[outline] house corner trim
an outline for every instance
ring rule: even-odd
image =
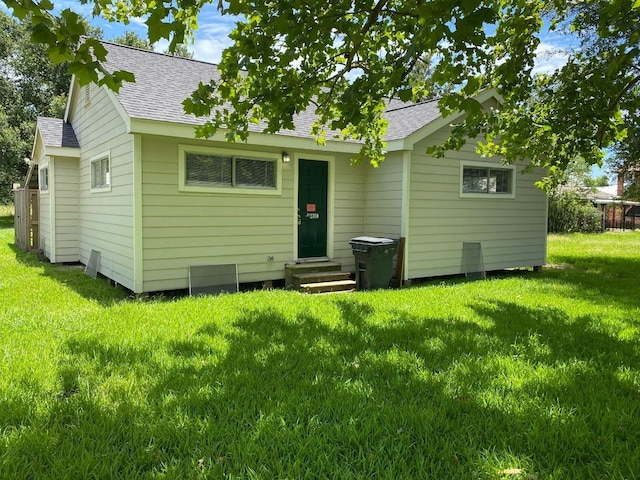
[[[142,203],[143,199],[142,190],[142,139],[141,135],[137,134],[133,136],[133,192],[134,196],[133,227],[133,243],[134,269],[133,273],[134,281],[134,294],[143,293],[144,280],[143,259],[143,224],[142,220],[143,212]]]

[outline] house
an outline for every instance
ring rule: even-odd
[[[521,174],[523,166],[501,165],[499,159],[478,157],[473,142],[441,159],[425,155],[426,147],[445,138],[452,118],[442,119],[435,101],[412,104],[391,100],[386,113],[388,154],[378,169],[368,165],[351,166],[350,160],[360,147],[359,143],[330,141],[320,147],[308,131],[315,118],[308,112],[295,117],[296,129],[273,135],[261,134],[257,125],[246,143],[226,143],[223,132],[208,140],[194,139],[194,127],[202,120],[184,113],[181,102],[202,82],[217,77],[216,66],[207,63],[107,43],[109,68],[134,72],[137,83],[124,85],[118,94],[95,85],[81,86],[73,78],[64,119],[38,118],[32,161],[38,165],[40,188],[40,249],[51,262],[87,262],[92,249],[100,252],[99,272],[136,293],[187,288],[190,265],[236,263],[241,283],[284,279],[284,263],[325,256],[342,265],[342,270],[354,272],[354,259],[349,241],[358,236],[406,237],[404,280],[463,273],[463,242],[480,242],[485,270],[544,265],[546,252],[547,199],[544,192],[533,185],[540,175]],[[495,104],[497,98],[489,91],[478,98],[486,107]]]

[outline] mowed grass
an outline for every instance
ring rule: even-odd
[[[0,223],[0,478],[220,478],[239,479],[362,478],[415,479],[422,478],[631,479],[640,477],[640,233],[550,237],[549,267],[541,274],[507,275],[476,282],[440,281],[401,290],[326,296],[306,296],[286,291],[262,291],[215,297],[135,301],[103,281],[88,278],[77,268],[44,264],[14,248],[9,218]]]

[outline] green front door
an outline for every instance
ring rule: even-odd
[[[327,202],[328,162],[299,159],[298,207],[299,222],[298,231],[298,258],[323,257],[327,255]]]

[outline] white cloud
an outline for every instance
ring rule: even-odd
[[[161,39],[153,45],[153,47],[154,51],[159,52],[163,52],[167,50],[169,46],[169,41],[165,39]]]
[[[568,52],[563,48],[561,46],[549,43],[541,42],[536,49],[535,53],[536,55],[534,67],[532,73],[536,74],[545,73],[550,74],[564,66],[566,64],[568,57]]]
[[[194,53],[194,58],[203,61],[215,63],[219,63],[221,59],[222,50],[231,45],[231,41],[228,36],[235,27],[238,17],[225,15],[224,16],[217,12],[213,6],[209,5],[203,8],[198,18],[198,28],[195,32],[194,44],[188,48]]]
[[[217,38],[199,38],[197,37],[194,45],[190,47],[194,54],[194,59],[212,63],[219,63],[221,59],[222,50],[231,44],[231,42],[227,37]]]

